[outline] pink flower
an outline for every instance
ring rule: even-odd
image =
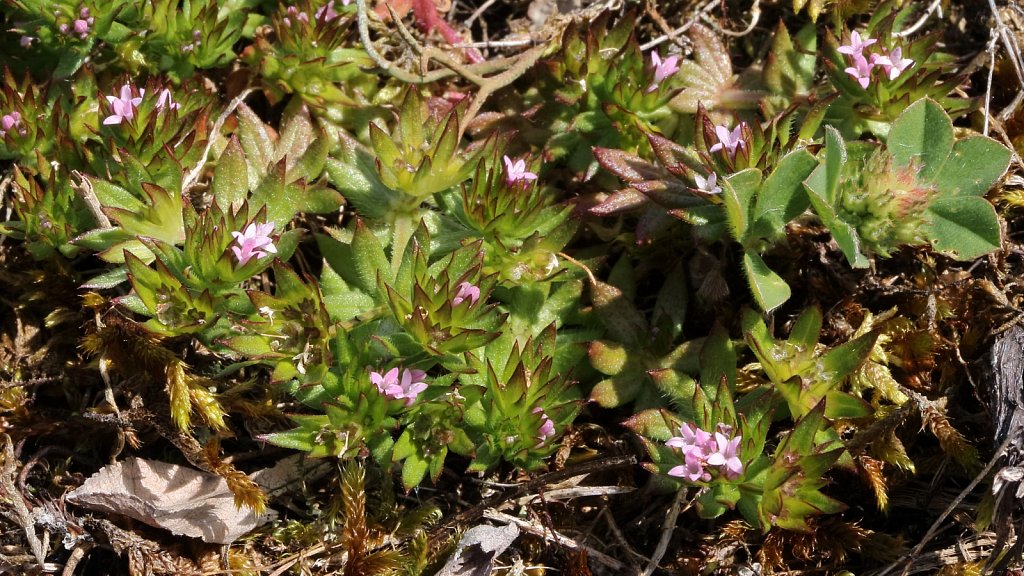
[[[683,423],[680,428],[680,436],[671,438],[666,442],[666,446],[680,449],[684,458],[684,463],[670,469],[667,474],[673,476],[682,477],[692,482],[705,481],[712,479],[707,467],[715,467],[729,479],[737,478],[743,472],[743,465],[738,455],[738,448],[742,438],[738,435],[731,438],[731,427],[721,423],[717,425],[715,434],[713,435],[689,423]]]
[[[37,38],[26,35],[22,35],[19,40],[19,43],[22,48],[26,48],[31,47],[32,42]]]
[[[720,431],[715,433],[715,446],[713,452],[706,458],[706,464],[719,467],[724,473],[729,480],[738,477],[743,471],[743,465],[738,456],[738,448],[742,438],[739,434],[731,438],[727,437],[728,431],[725,432]],[[728,426],[724,428],[728,430]]]
[[[110,106],[112,114],[104,119],[103,124],[108,125],[119,124],[123,121],[131,121],[135,115],[136,107],[141,103],[144,93],[143,89],[138,90],[139,96],[133,96],[134,88],[129,84],[124,84],[120,90],[120,96],[105,96]]]
[[[452,305],[457,306],[468,299],[470,306],[474,305],[478,300],[480,296],[480,289],[476,286],[468,282],[461,282],[457,287],[457,293],[452,299]]]
[[[714,153],[719,150],[728,150],[730,157],[734,158],[738,149],[745,148],[746,144],[743,139],[742,133],[742,129],[746,122],[742,122],[730,132],[726,126],[722,125],[716,126],[715,131],[720,143],[712,145],[708,152]]]
[[[849,45],[842,45],[838,47],[838,52],[852,56],[855,58],[863,55],[863,51],[866,47],[876,43],[876,39],[866,37],[862,38],[857,30],[851,33],[851,41]]]
[[[539,177],[535,174],[526,170],[526,163],[524,159],[519,159],[514,162],[506,155],[503,158],[506,169],[506,179],[509,185],[519,182],[525,183],[529,181],[535,180]]]
[[[286,10],[286,15],[282,21],[286,26],[291,27],[292,23],[291,19],[293,18],[297,21],[307,23],[309,22],[309,18],[306,12],[298,10],[295,6],[289,6]]]
[[[651,58],[654,69],[654,82],[648,87],[647,92],[653,92],[660,84],[663,80],[676,73],[680,69],[679,64],[679,56],[675,55],[668,57],[663,61],[656,50],[651,52]]]
[[[273,244],[273,240],[269,235],[273,230],[275,224],[271,223],[258,224],[253,222],[246,227],[243,232],[231,231],[232,235],[235,239],[237,246],[230,246],[240,266],[245,264],[253,258],[261,258],[270,253],[277,253],[277,249]]]
[[[18,128],[18,132],[23,135],[25,131],[21,126],[21,114],[17,111],[13,111],[9,114],[3,115],[0,119],[0,138],[4,137],[7,132],[15,128]]]
[[[173,101],[172,92],[167,88],[165,88],[159,92],[157,101],[155,105],[155,109],[160,110],[166,106],[172,110],[176,110],[180,108],[180,104]]]
[[[85,39],[89,34],[91,25],[94,23],[94,18],[90,14],[88,8],[83,7],[80,11],[79,18],[74,20],[71,26],[63,24],[58,27],[61,33],[70,35],[72,34],[76,35],[81,39]]]
[[[679,448],[685,452],[694,449],[701,453],[707,454],[712,438],[711,434],[689,423],[683,423],[680,427],[680,432],[681,436],[671,438],[666,442],[666,446]]]
[[[717,174],[713,171],[706,179],[699,174],[694,173],[694,179],[698,189],[709,194],[720,194],[722,191],[721,187],[717,186]]]
[[[333,0],[326,5],[320,8],[315,12],[314,17],[317,20],[321,20],[324,22],[329,22],[339,17],[339,13],[334,8],[334,2]],[[347,6],[351,0],[342,0],[343,5]]]
[[[848,67],[843,70],[856,80],[864,90],[866,89],[870,81],[870,77],[873,65],[866,60],[862,54],[855,54],[853,57],[854,66]]]
[[[887,54],[882,55],[876,54],[871,55],[871,60],[872,64],[880,66],[888,77],[890,81],[895,80],[901,73],[914,64],[914,59],[906,59],[902,58],[901,47],[896,47]]]
[[[539,439],[539,443],[534,447],[537,448],[543,446],[547,439],[555,435],[555,426],[553,422],[541,407],[535,407],[531,412],[531,414],[540,414],[541,420],[541,424],[538,428],[537,438]]]
[[[392,399],[405,399],[406,406],[412,405],[419,394],[426,390],[428,386],[425,382],[426,372],[415,369],[400,369],[396,367],[388,371],[383,375],[375,371],[370,371],[370,380],[377,388],[380,393]]]
[[[666,474],[678,477],[682,477],[692,482],[707,481],[711,479],[711,474],[704,469],[704,459],[697,453],[692,451],[684,453],[684,464],[673,467]]]

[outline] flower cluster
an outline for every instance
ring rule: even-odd
[[[852,61],[852,66],[846,67],[844,71],[857,81],[862,88],[866,89],[870,82],[871,74],[875,67],[880,68],[890,81],[894,80],[904,71],[914,64],[914,60],[902,57],[902,50],[899,46],[890,51],[882,50],[882,52],[865,55],[864,50],[868,47],[877,43],[877,39],[862,37],[856,30],[851,33],[850,43],[839,46],[838,51],[850,57]]]
[[[59,29],[62,34],[69,35],[75,35],[84,40],[89,34],[91,28],[95,19],[91,16],[88,8],[82,7],[79,13],[79,18],[75,19],[70,25],[65,23],[60,25]]]
[[[182,46],[181,49],[182,53],[187,54],[194,51],[202,45],[202,33],[198,30],[193,30],[193,41]]]
[[[245,264],[253,258],[262,258],[268,254],[278,252],[270,235],[275,225],[271,222],[258,224],[252,222],[242,232],[232,231],[232,235],[235,239],[237,246],[230,246],[240,266]]]
[[[732,436],[732,427],[719,422],[714,435],[688,423],[683,423],[680,427],[681,436],[673,437],[666,441],[667,446],[680,449],[684,457],[684,464],[672,468],[667,473],[672,476],[682,477],[692,482],[711,480],[711,474],[706,467],[715,467],[729,479],[737,478],[743,471],[743,464],[738,455],[739,445],[742,439],[741,435]]]
[[[405,399],[405,406],[411,406],[419,394],[426,390],[428,386],[425,381],[426,374],[423,370],[411,369],[401,369],[395,367],[383,374],[375,371],[370,371],[370,380],[377,388],[380,393],[391,399]]]
[[[8,131],[16,128],[20,134],[25,135],[25,130],[21,123],[21,114],[17,111],[12,111],[11,113],[3,115],[0,119],[0,138],[4,137]]]

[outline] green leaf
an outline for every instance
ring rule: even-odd
[[[331,157],[327,158],[325,166],[330,182],[357,209],[358,213],[368,218],[377,219],[384,218],[390,208],[397,200],[399,194],[385,186],[377,172],[373,155],[360,143],[343,132],[339,130],[338,150],[334,151]]]
[[[785,225],[805,211],[810,204],[802,183],[812,172],[819,163],[806,149],[800,149],[788,154],[780,160],[777,166],[761,186],[753,211],[752,224],[748,237],[774,238],[783,235]]]
[[[1012,152],[1000,143],[984,136],[972,136],[958,140],[954,143],[951,154],[937,174],[934,181],[940,195],[945,197],[954,196],[984,195],[1008,168]]]
[[[730,230],[737,241],[741,242],[745,239],[750,220],[751,203],[761,185],[761,175],[758,170],[750,168],[734,174],[722,180],[724,206]]]
[[[417,453],[411,455],[403,461],[402,474],[402,479],[403,485],[406,490],[410,490],[419,485],[427,473],[429,462]]]
[[[734,390],[736,383],[737,353],[726,329],[717,323],[705,340],[700,352],[700,382],[705,394],[708,394],[711,401],[715,400],[719,383],[724,376],[730,388]]]
[[[879,335],[879,331],[871,331],[828,351],[820,360],[822,377],[831,385],[836,385],[860,367],[869,356],[874,347]]]
[[[847,418],[860,418],[870,416],[873,412],[871,405],[865,401],[850,394],[837,390],[833,390],[825,394],[825,416],[830,419]]]
[[[791,297],[791,289],[782,278],[768,267],[759,254],[748,249],[744,254],[743,262],[745,272],[756,300],[763,311],[770,312],[784,303]]]
[[[211,186],[214,198],[221,209],[226,212],[238,209],[246,198],[249,187],[249,176],[244,152],[237,137],[233,135],[214,169],[213,180]]]
[[[126,190],[108,181],[98,178],[88,177],[90,183],[92,187],[97,199],[103,207],[114,208],[118,208],[129,211],[136,212],[142,210],[145,205],[140,199]]]
[[[667,411],[658,409],[649,409],[636,414],[624,421],[623,425],[644,437],[660,442],[664,442],[678,433],[678,425],[675,420]]]
[[[817,56],[817,46],[816,27],[812,24],[807,24],[797,34],[797,41],[795,46],[785,25],[780,21],[776,29],[771,48],[767,56],[763,75],[765,84],[773,93],[786,95],[791,97],[808,93],[813,85]]]
[[[829,230],[849,263],[856,268],[866,268],[870,262],[860,249],[860,239],[852,225],[839,218],[833,206],[824,196],[827,185],[827,170],[825,166],[819,166],[804,183],[808,191],[808,197],[815,211],[823,223]]]
[[[627,299],[619,289],[611,285],[596,280],[591,283],[590,294],[597,317],[605,326],[610,335],[628,347],[633,347],[648,339],[650,335],[647,323],[631,301]]]
[[[248,357],[269,357],[280,356],[271,347],[268,338],[258,335],[253,334],[251,335],[239,335],[226,339],[223,343],[231,349]]]
[[[696,381],[690,376],[680,371],[668,368],[647,371],[649,375],[662,393],[669,397],[680,410],[681,414],[685,417],[691,417],[690,410],[690,405],[696,386]]]
[[[789,343],[808,351],[813,351],[817,344],[822,325],[822,314],[820,310],[817,306],[810,306],[803,311],[795,323],[788,339]]]
[[[634,374],[629,374],[624,377],[615,377],[603,380],[597,383],[591,391],[590,400],[605,408],[612,408],[624,405],[634,400],[642,390],[645,383],[645,378],[639,378]]]
[[[273,160],[275,147],[262,121],[246,104],[242,103],[237,109],[237,116],[239,123],[238,135],[249,166],[248,175],[248,189],[254,189],[258,186],[261,175],[265,173]]]
[[[824,188],[814,190],[832,205],[836,202],[837,185],[847,158],[847,154],[844,140],[839,131],[831,126],[825,126],[826,134],[825,138],[826,144],[825,153]]]
[[[953,145],[953,126],[949,117],[939,104],[930,99],[925,98],[917,101],[901,113],[893,123],[887,139],[887,148],[897,165],[909,165],[912,161],[921,166],[918,178],[924,181],[929,181],[935,176],[949,155]]]
[[[999,221],[994,208],[983,196],[960,196],[937,199],[930,204],[928,210],[928,234],[934,249],[964,261],[972,260],[999,248],[1001,241]]]
[[[378,273],[382,273],[385,280],[390,278],[388,262],[383,248],[374,233],[367,228],[361,220],[357,220],[351,246],[353,259],[353,265],[356,275],[357,286],[364,292],[368,294],[378,294],[377,281]]]
[[[620,374],[627,365],[629,358],[629,353],[627,349],[618,342],[599,340],[592,342],[588,350],[590,361],[592,366],[604,375],[613,376]]]

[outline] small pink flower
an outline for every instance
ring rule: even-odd
[[[876,43],[876,39],[866,37],[862,38],[857,30],[851,33],[851,41],[849,45],[842,45],[838,47],[838,52],[855,57],[863,55],[864,48]]]
[[[415,369],[400,369],[396,367],[388,371],[383,375],[375,371],[370,371],[370,380],[377,388],[380,393],[392,399],[405,399],[406,406],[412,405],[419,394],[426,390],[428,386],[425,381],[426,372]]]
[[[31,47],[32,42],[37,38],[26,35],[22,35],[19,40],[19,44],[22,48],[26,48]]]
[[[21,114],[17,111],[13,111],[10,113],[0,117],[0,138],[4,137],[8,131],[17,128],[19,133],[23,135],[25,132],[21,125]]]
[[[468,300],[471,307],[480,299],[480,288],[468,282],[461,282],[457,287],[456,295],[452,299],[452,306],[458,306],[463,302]]]
[[[154,108],[161,111],[166,106],[171,110],[175,110],[180,109],[180,104],[173,101],[172,94],[169,88],[164,88],[159,92],[157,101]]]
[[[727,436],[728,432],[715,432],[715,450],[707,457],[706,464],[719,467],[724,473],[729,480],[738,477],[743,471],[743,466],[742,462],[738,456],[738,448],[741,441],[742,437],[738,435],[731,438]]]
[[[680,427],[680,436],[671,438],[666,442],[666,446],[680,449],[684,457],[684,464],[673,467],[666,474],[681,477],[693,482],[711,480],[711,475],[706,467],[715,467],[730,480],[742,475],[743,465],[737,452],[742,438],[738,435],[731,438],[731,427],[722,423],[718,424],[714,435],[688,423],[683,423]]]
[[[258,224],[253,222],[246,227],[243,232],[231,231],[232,235],[235,239],[237,246],[230,246],[240,266],[244,265],[253,258],[261,258],[270,253],[278,253],[269,234],[273,231],[274,223],[268,223]]]
[[[139,96],[133,96],[134,88],[129,84],[124,84],[120,90],[120,96],[105,96],[110,106],[112,114],[104,119],[103,124],[108,125],[119,124],[123,121],[130,121],[135,117],[136,107],[141,103],[144,93],[143,89],[138,90]]]
[[[509,185],[519,182],[527,183],[538,178],[537,174],[527,171],[525,159],[519,159],[514,162],[506,155],[503,158],[506,169],[506,179]]]
[[[316,20],[320,20],[324,22],[329,22],[339,17],[339,13],[334,8],[334,2],[333,0],[326,5],[320,8],[315,12],[314,17]],[[349,0],[342,3],[347,6]]]
[[[675,55],[668,57],[663,61],[656,50],[651,52],[651,58],[654,69],[654,82],[648,87],[647,92],[653,92],[660,84],[663,80],[676,73],[680,69],[679,64],[679,56]]]
[[[553,422],[541,407],[535,407],[531,412],[531,414],[540,414],[541,420],[541,424],[538,428],[537,437],[540,441],[534,448],[538,448],[544,445],[547,439],[555,435],[555,426]]]
[[[705,178],[699,174],[694,173],[694,179],[698,189],[709,194],[720,194],[722,191],[721,187],[717,186],[717,174],[713,172],[706,178]]]
[[[306,12],[298,10],[295,6],[289,6],[286,10],[286,15],[283,19],[283,22],[286,26],[291,27],[293,18],[297,21],[307,23],[309,22],[309,18]]]
[[[888,77],[890,81],[895,80],[901,73],[914,64],[914,59],[902,58],[901,47],[896,47],[887,54],[880,55],[876,54],[871,55],[871,60],[872,64],[880,66]]]
[[[685,452],[695,449],[699,453],[705,455],[710,452],[709,447],[712,440],[711,434],[689,423],[683,423],[680,427],[680,432],[681,436],[671,438],[666,442],[666,446],[678,448]]]
[[[711,479],[711,474],[704,469],[704,460],[695,452],[692,451],[684,453],[684,464],[673,467],[666,474],[678,477],[682,477],[692,482],[707,481]]]
[[[746,122],[742,122],[731,131],[724,125],[715,126],[715,132],[720,142],[710,147],[709,152],[713,153],[719,150],[728,150],[730,157],[734,159],[737,150],[746,147],[742,134],[742,129]]]
[[[853,61],[854,66],[848,67],[843,70],[857,81],[862,88],[866,89],[870,81],[870,77],[873,65],[866,60],[862,54],[854,54]]]

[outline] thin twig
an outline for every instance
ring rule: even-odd
[[[483,14],[488,8],[494,4],[498,0],[488,0],[478,8],[473,13],[464,23],[465,28],[470,28],[473,22]]]
[[[630,554],[646,562],[650,562],[651,559],[641,554],[631,547],[615,520],[613,515],[607,507],[602,510],[601,515],[605,520],[609,528],[618,541],[620,546]]]
[[[85,175],[76,170],[72,170],[72,187],[83,201],[99,225],[99,229],[109,229],[113,227],[109,219],[102,209],[102,205],[95,193],[90,179]]]
[[[706,0],[704,4],[700,6],[690,19],[680,27],[673,30],[666,34],[655,38],[641,46],[641,51],[646,51],[669,40],[675,41],[675,38],[684,33],[699,21],[703,15],[713,10],[718,4],[718,0]]]
[[[749,10],[751,17],[750,22],[746,28],[738,32],[726,29],[712,20],[705,14],[700,15],[702,19],[724,35],[734,37],[742,37],[751,33],[754,29],[759,21],[761,13],[760,6],[760,0],[755,0]]]
[[[520,40],[501,40],[489,41],[465,42],[448,45],[452,48],[512,48],[526,46],[537,43],[532,38],[525,38]]]
[[[657,546],[646,568],[642,573],[642,576],[651,576],[658,566],[666,552],[677,522],[682,506],[682,502],[688,489],[687,487],[682,487],[676,494],[668,514],[663,524],[661,536]]]
[[[928,7],[922,16],[913,25],[906,29],[892,34],[893,38],[904,38],[914,33],[924,25],[926,21],[930,18],[931,14],[938,10],[939,18],[942,18],[941,1],[943,0],[933,0],[932,4]]]
[[[902,574],[905,576],[925,546],[936,534],[945,520],[961,503],[987,475],[1002,457],[1015,437],[1014,435],[1008,435],[994,454],[992,458],[984,468],[958,495],[947,507],[932,524],[922,539],[909,554],[880,572],[877,576],[884,576],[901,564],[905,565]]]
[[[489,519],[507,524],[513,524],[524,531],[572,550],[585,550],[588,556],[620,574],[627,567],[625,564],[587,545],[578,543],[574,540],[553,530],[547,529],[532,522],[490,509],[484,511],[484,517]]]
[[[91,549],[95,545],[90,542],[81,542],[73,549],[66,562],[61,576],[73,576],[76,568],[80,562]]]
[[[182,183],[181,190],[184,195],[191,188],[198,178],[206,164],[211,149],[215,139],[221,128],[229,116],[255,89],[251,87],[244,90],[230,102],[229,106],[224,110],[215,122],[210,134],[210,137],[205,147],[202,155],[196,165],[186,176]]]
[[[994,30],[991,30],[991,38],[987,50],[990,56],[989,69],[987,79],[985,105],[983,131],[983,135],[988,136],[989,132],[990,115],[991,95],[994,72],[996,51],[996,43],[998,36]]]
[[[39,538],[35,531],[35,519],[28,507],[22,495],[15,485],[15,481],[17,460],[10,436],[2,434],[3,448],[3,468],[0,474],[0,488],[6,494],[8,502],[13,510],[14,521],[23,529],[31,551],[40,567],[46,567],[46,554],[48,547]]]
[[[995,20],[997,29],[1001,39],[1007,52],[1007,55],[1013,65],[1019,81],[1022,86],[1024,86],[1024,67],[1020,60],[1020,50],[1013,35],[1008,33],[1008,29],[1002,19],[994,0],[988,0],[989,6]]]

